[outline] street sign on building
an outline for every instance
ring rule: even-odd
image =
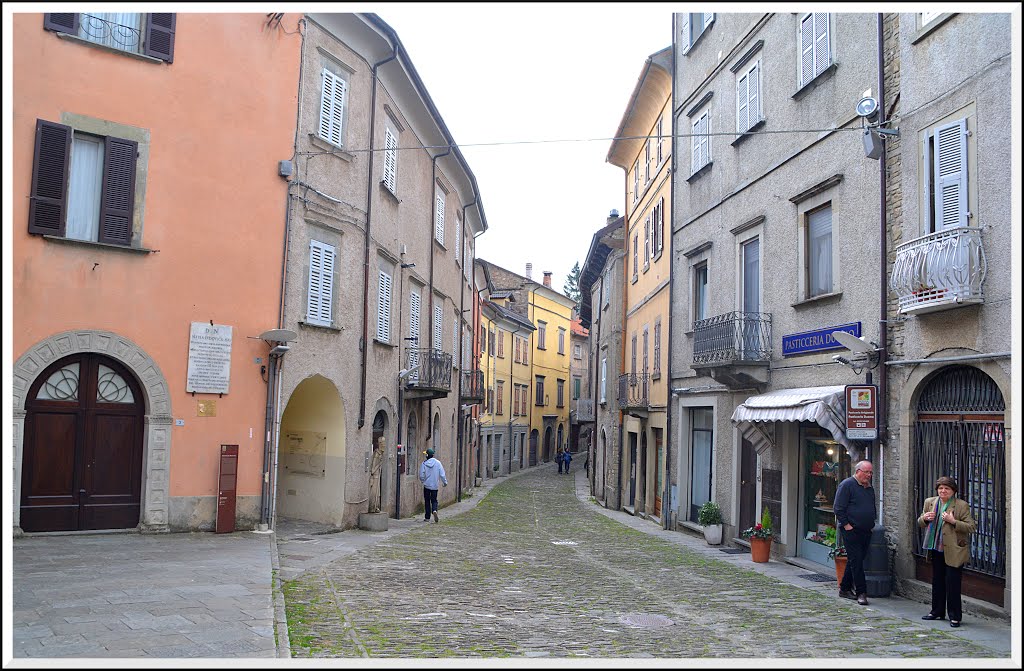
[[[845,389],[846,409],[846,434],[848,439],[871,440],[877,439],[877,385],[847,385]]]

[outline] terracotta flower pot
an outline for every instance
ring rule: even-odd
[[[751,537],[749,539],[751,550],[751,557],[753,562],[760,563],[765,563],[769,561],[772,539],[770,538],[761,538]]]
[[[837,583],[841,584],[843,576],[845,572],[846,567],[848,558],[847,556],[836,556],[834,559],[836,573],[837,579]]]

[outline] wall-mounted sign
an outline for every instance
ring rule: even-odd
[[[191,322],[186,391],[202,393],[228,393],[230,377],[230,363],[232,344],[232,327],[227,325],[217,325],[201,322]]]
[[[835,331],[843,331],[855,336],[861,337],[861,322],[855,322],[806,332],[784,335],[782,337],[782,350],[783,356],[788,356],[826,350],[844,348],[841,344],[834,339],[831,334]]]
[[[848,385],[845,387],[847,439],[873,440],[877,439],[877,385]]]

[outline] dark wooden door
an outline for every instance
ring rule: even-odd
[[[628,504],[630,508],[635,507],[635,500],[637,480],[637,436],[634,432],[629,434],[630,455],[629,478],[629,491]]]
[[[22,470],[21,526],[24,531],[60,531],[135,527],[139,521],[141,502],[143,403],[141,390],[131,374],[114,360],[97,354],[78,354],[59,360],[43,371],[30,388],[28,395]]]
[[[655,446],[655,463],[654,467],[656,472],[655,485],[654,516],[660,518],[662,506],[662,493],[664,485],[663,476],[664,472],[663,465],[663,447],[661,433],[661,429],[653,429]]]
[[[538,431],[535,429],[531,431],[529,441],[529,466],[536,466],[538,462]]]
[[[755,517],[756,491],[756,453],[752,444],[743,438],[741,448],[740,498],[739,513],[739,530],[747,529],[753,526]]]

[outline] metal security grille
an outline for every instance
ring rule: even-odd
[[[969,503],[979,529],[970,536],[971,559],[965,568],[999,578],[1005,578],[1006,548],[1006,485],[1003,398],[996,385],[987,375],[976,369],[958,366],[939,373],[923,392],[918,405],[913,434],[913,445],[915,517],[920,514],[925,498],[935,495],[934,483],[939,476],[947,475],[954,478],[959,486],[958,496]],[[923,556],[921,533],[914,536],[914,555]]]

